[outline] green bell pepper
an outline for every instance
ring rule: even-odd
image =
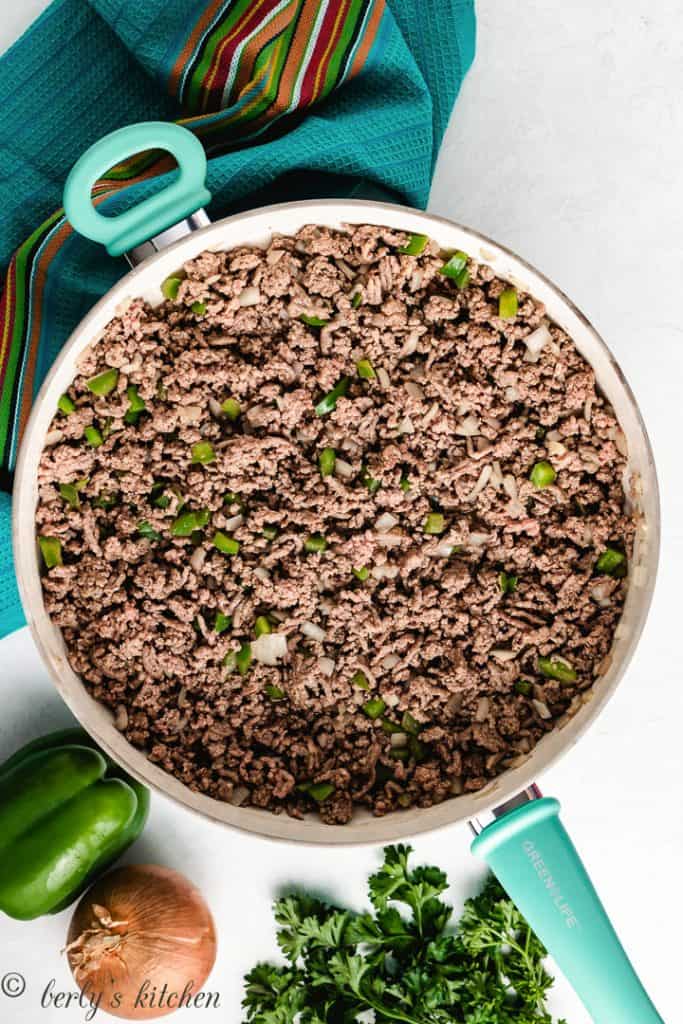
[[[73,902],[95,877],[120,856],[142,831],[149,811],[149,792],[110,760],[82,729],[70,729],[46,736],[22,748],[0,767],[0,909],[13,918],[25,920],[60,911]]]

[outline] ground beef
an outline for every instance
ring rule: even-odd
[[[521,294],[514,318],[499,317],[499,295],[509,285],[470,260],[468,282],[443,275],[444,256],[432,242],[418,255],[402,252],[410,236],[376,226],[353,226],[342,232],[309,225],[294,237],[275,236],[268,247],[204,253],[181,268],[177,294],[156,307],[134,300],[84,356],[69,395],[76,409],[55,416],[40,466],[37,530],[61,543],[62,561],[42,576],[47,610],[62,630],[70,660],[95,698],[114,710],[117,727],[154,762],[195,790],[219,799],[299,816],[315,807],[327,823],[345,823],[359,804],[380,815],[399,807],[429,805],[482,786],[529,751],[590,689],[609,650],[625,596],[625,581],[595,568],[607,545],[629,556],[635,531],[623,489],[626,444],[613,412],[573,343],[531,296]],[[557,479],[540,488],[529,477],[537,462],[551,463]],[[113,367],[108,394],[93,394],[88,381]],[[320,460],[324,448],[334,452],[334,471],[323,476]],[[539,328],[544,345],[539,354],[524,341]],[[547,658],[563,678],[547,678]]]

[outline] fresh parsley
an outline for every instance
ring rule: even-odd
[[[468,900],[456,928],[449,925],[453,909],[440,898],[448,886],[447,876],[436,867],[409,867],[410,846],[385,847],[383,866],[368,880],[372,912],[359,913],[332,906],[306,894],[293,894],[277,900],[274,907],[278,943],[287,963],[285,967],[259,963],[246,975],[246,992],[243,1002],[247,1020],[253,1024],[352,1024],[359,1018],[385,1024],[553,1024],[544,1001],[553,981],[543,965],[546,951],[494,877],[489,878],[480,894]]]

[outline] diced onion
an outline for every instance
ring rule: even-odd
[[[514,651],[503,649],[492,649],[490,652],[491,656],[502,662],[512,661],[516,656]]]
[[[376,579],[380,580],[384,578],[392,579],[396,577],[399,571],[398,566],[385,564],[383,565],[378,565],[373,567],[370,574]]]
[[[408,380],[405,384],[405,390],[411,397],[421,401],[424,397],[424,390],[417,382]]]
[[[230,517],[225,521],[225,529],[230,532],[234,531],[242,525],[243,521],[243,514],[237,514]]]
[[[459,436],[472,437],[479,433],[480,426],[480,422],[478,418],[472,414],[463,419],[460,423],[455,425],[455,434]]]
[[[252,657],[261,663],[270,666],[275,666],[279,660],[287,657],[287,639],[284,634],[274,633],[264,634],[251,642]]]
[[[510,403],[513,403],[519,400],[520,396],[520,391],[513,385],[509,385],[511,386],[506,387],[504,393],[506,401]]]
[[[541,325],[529,335],[522,339],[527,347],[527,352],[525,355],[525,361],[532,362],[536,362],[546,344],[552,341],[551,335],[548,329],[545,325]]]
[[[491,465],[487,463],[483,468],[477,481],[469,493],[463,496],[463,501],[470,501],[475,499],[481,491],[483,491],[487,485],[490,479],[492,471]]]
[[[340,476],[347,478],[351,477],[354,471],[352,465],[344,460],[337,458],[335,462],[334,471]]]
[[[326,632],[321,627],[314,623],[307,620],[302,623],[301,628],[301,632],[306,636],[311,639],[322,643],[326,637]]]
[[[200,547],[195,548],[190,557],[190,564],[193,570],[197,573],[202,569],[206,556],[206,552],[204,548]]]
[[[532,704],[537,712],[541,718],[546,720],[551,717],[551,713],[546,704],[542,701],[536,699],[532,699]]]
[[[453,552],[454,545],[445,542],[441,542],[433,551],[434,557],[445,558],[449,558]]]
[[[503,476],[501,467],[498,461],[493,462],[490,480],[490,485],[497,490],[503,484]]]
[[[403,535],[399,533],[380,533],[377,538],[377,542],[384,548],[399,547],[403,539]]]
[[[387,532],[398,524],[399,520],[390,513],[385,512],[376,520],[374,528],[378,532],[383,533]]]
[[[391,384],[390,378],[387,370],[383,367],[378,367],[376,371],[376,375],[378,380],[380,384],[383,388],[389,388]]]
[[[484,697],[479,700],[474,717],[476,722],[484,722],[489,716],[490,705],[489,698]]]
[[[62,440],[64,436],[63,431],[57,429],[48,432],[45,437],[44,443],[46,447],[51,446],[57,444]]]
[[[258,578],[264,581],[269,581],[271,577],[267,569],[261,566],[259,566],[254,569],[254,575]]]
[[[381,694],[384,700],[386,705],[391,708],[395,708],[399,703],[400,697],[396,694],[389,693],[391,694]]]
[[[261,302],[261,294],[259,288],[254,286],[250,286],[243,289],[239,296],[239,300],[240,306],[244,307],[256,305]]]
[[[212,397],[209,400],[209,408],[213,416],[217,418],[221,418],[223,416],[221,407],[217,400]]]
[[[241,806],[248,797],[250,792],[250,790],[245,786],[238,785],[234,789],[228,803],[237,806]]]
[[[492,535],[485,533],[470,533],[468,540],[469,544],[476,547],[484,546],[490,539]]]
[[[405,747],[407,743],[408,739],[408,734],[401,732],[391,734],[390,740],[392,748],[398,748]]]
[[[413,330],[404,343],[399,353],[399,359],[405,358],[415,352],[417,348],[419,337],[419,333]]]
[[[400,661],[400,657],[397,655],[392,653],[387,655],[382,659],[381,664],[384,669],[389,670],[393,669]]]
[[[513,501],[518,501],[518,490],[517,483],[514,476],[510,474],[507,474],[503,476],[502,484],[505,492]]]
[[[398,432],[400,435],[411,434],[415,432],[415,428],[413,423],[410,417],[406,416],[399,422],[398,427]]]
[[[602,607],[606,607],[610,605],[609,592],[611,588],[611,582],[602,582],[591,588],[591,596],[595,602]]]
[[[567,453],[567,447],[559,441],[551,440],[547,440],[546,445],[548,452],[551,456],[561,456]]]
[[[330,677],[334,673],[336,665],[335,661],[328,657],[321,657],[319,660],[319,667],[325,676]]]

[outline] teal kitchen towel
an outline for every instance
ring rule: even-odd
[[[215,219],[241,209],[295,198],[381,194],[418,207],[425,207],[438,151],[455,98],[475,52],[474,0],[145,0],[56,0],[0,61],[0,257],[5,278],[0,310],[0,637],[24,623],[15,581],[10,540],[12,475],[22,430],[39,387],[62,343],[90,307],[128,269],[123,260],[110,258],[100,247],[72,233],[60,207],[64,179],[77,157],[99,137],[123,125],[146,120],[180,120],[202,140],[209,158],[210,215]],[[96,187],[107,213],[118,213],[157,189],[171,171],[159,154],[144,154],[111,171]]]

